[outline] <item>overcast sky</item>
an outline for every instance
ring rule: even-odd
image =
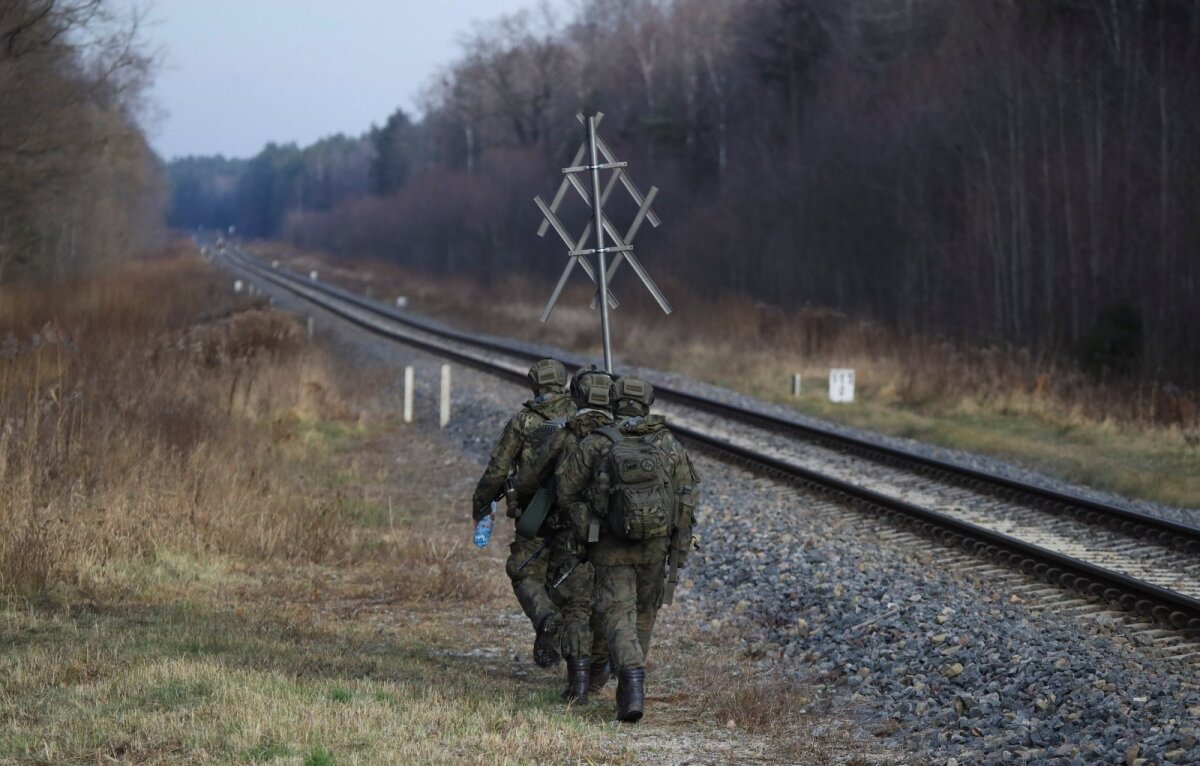
[[[381,124],[398,105],[415,111],[420,93],[439,69],[459,54],[458,39],[477,21],[485,21],[533,6],[537,0],[155,0],[150,11],[149,43],[163,51],[166,60],[150,95],[160,114],[145,121],[151,144],[166,159],[189,154],[221,154],[243,158],[257,153],[268,141],[307,143],[338,132],[358,135],[373,123]],[[144,0],[117,0],[123,6],[145,6]],[[550,7],[563,8],[566,0],[551,0]]]

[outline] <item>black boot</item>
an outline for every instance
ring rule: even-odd
[[[569,703],[583,704],[587,702],[589,686],[591,663],[590,657],[577,658],[568,656],[566,659],[567,663],[567,687],[562,696],[563,700]]]
[[[590,672],[589,689],[589,693],[597,693],[601,691],[610,679],[611,671],[611,665],[609,660],[605,660],[602,664],[593,662]]]
[[[544,617],[538,625],[533,652],[534,661],[539,667],[548,668],[555,666],[561,659],[558,649],[562,627],[562,619],[557,613],[551,612]]]
[[[631,723],[637,722],[643,717],[644,707],[644,687],[645,671],[644,667],[618,670],[618,683],[616,697],[618,709],[618,720]]]

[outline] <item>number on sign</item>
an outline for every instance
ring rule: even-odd
[[[854,402],[855,375],[854,369],[834,368],[830,370],[829,385],[829,397],[831,402],[840,403]]]

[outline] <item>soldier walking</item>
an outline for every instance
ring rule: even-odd
[[[609,663],[602,633],[593,618],[594,588],[594,572],[591,564],[586,561],[586,543],[576,538],[573,524],[555,495],[554,507],[544,524],[550,555],[546,570],[552,598],[562,611],[563,627],[560,648],[567,664],[567,686],[561,697],[568,702],[586,703],[588,692],[601,690],[609,678]],[[571,384],[571,392],[578,409],[575,415],[545,441],[530,461],[522,465],[516,476],[515,485],[519,493],[531,495],[541,487],[553,491],[556,467],[563,457],[573,451],[579,442],[597,429],[613,425],[615,421],[610,408],[612,379],[609,374],[594,367],[576,372]]]
[[[505,493],[509,517],[517,518],[530,498],[515,491],[509,476],[531,460],[537,446],[535,436],[547,421],[564,421],[576,411],[576,405],[567,390],[567,373],[561,362],[553,359],[544,359],[535,363],[527,374],[534,398],[524,403],[520,411],[511,417],[491,453],[489,463],[478,483],[473,496],[472,522],[477,523],[490,512],[490,503]],[[519,603],[537,632],[533,660],[541,667],[551,667],[559,661],[558,644],[562,621],[559,610],[548,595],[546,585],[546,557],[541,555],[544,541],[538,537],[530,539],[518,535],[511,544],[506,570]]]
[[[595,607],[618,679],[617,695],[618,719],[629,723],[640,720],[644,711],[645,662],[658,609],[671,600],[678,569],[684,565],[691,546],[693,518],[699,480],[685,450],[666,427],[665,417],[648,412],[654,400],[653,387],[637,376],[625,376],[614,381],[611,396],[619,425],[595,429],[561,459],[556,473],[559,502],[570,519],[576,541],[588,541],[588,558],[595,570]]]

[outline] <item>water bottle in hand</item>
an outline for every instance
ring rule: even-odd
[[[492,532],[493,521],[496,510],[496,503],[492,501],[491,508],[491,512],[479,521],[475,529],[473,540],[474,545],[480,548],[486,547],[489,543]]]

